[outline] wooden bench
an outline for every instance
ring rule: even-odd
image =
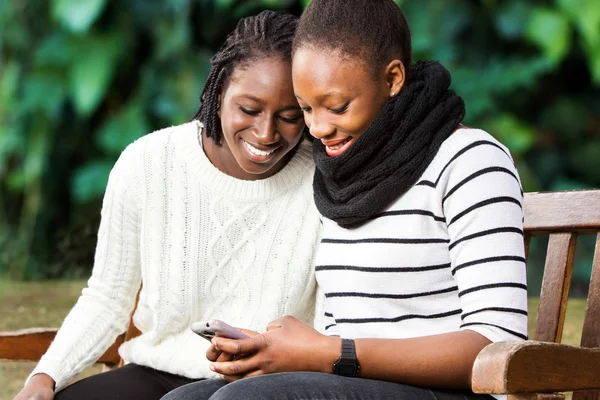
[[[525,198],[525,245],[527,254],[531,237],[537,235],[549,235],[548,251],[546,260],[535,336],[533,340],[518,342],[504,342],[491,344],[482,350],[475,362],[472,379],[473,390],[478,393],[508,394],[516,400],[550,399],[555,400],[563,397],[554,392],[575,391],[573,400],[600,400],[600,391],[588,390],[600,388],[600,190],[541,193],[526,193]],[[560,345],[571,277],[577,235],[582,233],[597,235],[594,259],[581,342],[581,347]],[[56,330],[40,329],[0,333],[0,359],[23,360],[39,360],[54,337]],[[121,336],[98,361],[112,368],[123,364],[116,350],[122,342],[140,333],[131,322],[127,333]]]
[[[559,392],[573,392],[573,400],[600,400],[600,385],[600,190],[536,193],[526,193],[525,198],[525,249],[527,257],[531,236],[549,235],[549,237],[535,334],[533,340],[518,342],[501,342],[486,346],[476,358],[472,375],[472,386],[475,393],[507,394],[514,399],[559,399],[563,397]],[[561,341],[576,244],[578,234],[596,234],[596,243],[580,347],[560,344]]]
[[[0,360],[39,361],[50,345],[56,334],[59,328],[32,328],[6,332],[0,332]],[[133,323],[133,314],[138,303],[139,297],[139,290],[134,307],[126,332],[118,336],[115,341],[95,363],[104,365],[103,370],[108,370],[120,367],[125,363],[118,353],[118,349],[122,343],[140,335],[141,333]]]

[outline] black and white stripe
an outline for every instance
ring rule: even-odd
[[[517,172],[507,150],[484,131],[462,128],[445,141],[433,161],[416,184],[386,210],[361,227],[349,230],[341,228],[332,221],[324,219],[323,236],[317,258],[316,273],[319,284],[325,295],[326,323],[322,328],[329,334],[345,337],[412,337],[468,329],[474,330],[494,341],[527,338],[527,318],[523,224],[522,193]]]

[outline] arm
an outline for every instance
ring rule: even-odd
[[[459,290],[462,323],[455,332],[408,339],[356,339],[356,345],[361,377],[393,381],[430,387],[455,388],[470,388],[470,376],[475,356],[491,341],[519,339],[526,336],[526,297],[523,253],[521,189],[512,160],[498,147],[487,145],[474,147],[450,163],[440,181],[439,189],[445,213],[450,241],[451,268]],[[332,366],[340,354],[340,339],[325,337],[287,317],[277,323],[264,335],[238,343],[217,339],[214,344],[226,352],[250,354],[254,356],[230,363],[215,363],[215,371],[235,379],[243,376],[282,371],[313,371],[332,372]]]
[[[140,203],[137,190],[141,182],[136,175],[138,160],[141,155],[140,146],[131,145],[121,156],[111,173],[103,204],[94,265],[91,277],[73,309],[69,313],[48,350],[30,376],[29,385],[49,377],[59,390],[65,386],[80,372],[100,357],[103,353],[126,328],[141,278],[141,271],[139,263],[139,218],[138,207]]]

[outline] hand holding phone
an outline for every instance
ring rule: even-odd
[[[209,341],[215,336],[228,338],[231,339],[242,339],[249,338],[249,336],[234,328],[222,321],[218,320],[210,320],[208,321],[202,321],[193,323],[191,326],[192,331]]]

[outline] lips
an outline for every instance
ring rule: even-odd
[[[334,140],[322,141],[323,145],[325,145],[327,154],[332,157],[338,156],[344,153],[347,149],[351,147],[355,140],[354,138],[350,137],[338,140]]]
[[[243,146],[247,151],[247,153],[252,160],[258,162],[263,162],[268,161],[275,152],[279,147],[268,149],[262,149],[242,139]]]

